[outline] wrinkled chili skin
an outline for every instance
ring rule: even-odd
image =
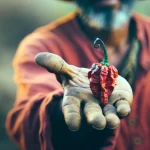
[[[114,66],[109,64],[107,52],[105,45],[101,39],[97,38],[96,39],[94,42],[94,46],[95,48],[99,48],[102,47],[104,52],[104,58],[102,62],[100,63],[94,63],[91,68],[91,69],[88,73],[88,77],[90,80],[90,87],[92,92],[95,97],[99,98],[101,105],[104,106],[108,103],[108,98],[111,94],[113,91],[116,84],[116,79],[118,75],[118,71]]]
[[[104,106],[108,103],[108,98],[111,94],[113,91],[116,84],[116,79],[118,76],[118,72],[116,68],[112,65],[106,66],[107,65],[103,65],[100,63],[94,63],[91,68],[91,70],[90,72],[89,70],[88,77],[90,80],[90,87],[92,92],[95,97],[99,98],[101,105]]]

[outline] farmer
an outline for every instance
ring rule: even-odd
[[[136,0],[74,0],[78,7],[76,11],[58,20],[43,27],[39,28],[29,35],[20,43],[13,62],[15,73],[15,80],[18,87],[15,105],[8,114],[6,121],[6,126],[9,136],[24,150],[114,150],[146,150],[150,149],[150,121],[149,117],[150,111],[150,103],[149,99],[150,95],[150,71],[150,33],[149,29],[150,25],[150,20],[143,16],[132,11],[133,6]],[[127,98],[122,97],[121,91],[119,96],[113,96],[109,99],[109,103],[104,107],[99,106],[99,99],[93,97],[91,93],[85,90],[78,82],[78,77],[80,76],[87,78],[88,71],[92,64],[103,60],[103,52],[101,48],[97,49],[93,48],[93,42],[97,37],[102,39],[106,45],[110,64],[114,65],[118,69],[119,75],[126,79],[132,87],[134,98],[130,109],[131,101]],[[52,52],[62,57],[67,63],[72,65],[73,72],[77,75],[71,80],[61,74],[53,74],[50,70],[49,62],[51,58],[47,56]],[[35,56],[42,52],[48,52],[43,55],[42,61],[38,60],[38,65],[35,61]],[[124,93],[126,93],[127,86],[123,84]],[[113,98],[115,103],[111,103]],[[121,81],[117,83],[121,85]],[[75,92],[75,87],[78,92]],[[81,77],[81,83],[83,82]]]

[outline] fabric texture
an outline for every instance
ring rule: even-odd
[[[80,132],[74,133],[70,132],[65,124],[61,111],[58,111],[59,103],[63,96],[63,90],[61,86],[57,81],[55,75],[48,72],[43,68],[37,65],[34,60],[35,55],[40,52],[50,52],[58,55],[65,59],[67,63],[81,67],[91,67],[92,62],[98,62],[103,59],[103,53],[96,51],[93,46],[93,42],[82,31],[78,23],[76,12],[69,15],[43,27],[39,28],[25,38],[19,46],[14,59],[13,64],[15,72],[15,81],[18,87],[16,101],[13,107],[8,114],[6,121],[6,126],[8,133],[13,140],[20,146],[22,150],[75,150],[120,150],[146,150],[150,149],[150,145],[149,141],[150,137],[150,116],[149,118],[150,110],[150,85],[149,87],[150,79],[150,29],[149,31],[150,21],[149,19],[138,14],[134,13],[133,18],[136,24],[136,36],[140,44],[140,55],[138,65],[138,70],[135,78],[134,93],[134,97],[131,114],[125,119],[121,120],[121,127],[116,130],[107,130],[97,132],[84,124],[87,124],[83,121]]]

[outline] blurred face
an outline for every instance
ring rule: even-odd
[[[132,14],[132,9],[133,5],[136,0],[74,0],[77,4],[79,7],[81,11],[81,15],[83,19],[90,27],[98,29],[118,29],[120,28],[129,21]]]

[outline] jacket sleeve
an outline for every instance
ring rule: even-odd
[[[46,39],[42,39],[40,35],[36,33],[37,34],[32,34],[25,38],[20,44],[15,56],[13,63],[15,74],[15,81],[17,85],[17,94],[15,103],[13,107],[9,112],[6,119],[6,128],[9,135],[23,150],[53,150],[51,139],[51,129],[50,116],[48,112],[52,112],[56,101],[61,100],[63,93],[61,86],[57,81],[55,75],[50,73],[45,69],[37,65],[34,60],[35,55],[40,52],[45,51],[50,51],[51,48],[53,53],[55,51],[55,47],[51,41],[46,41],[51,39],[50,37],[42,36]],[[57,49],[55,53],[59,53]],[[49,44],[46,43],[49,42]]]
[[[116,145],[118,136],[120,131],[120,127],[119,127],[115,129],[107,129],[107,128],[102,131],[100,141],[102,145],[100,146],[99,150],[114,150]]]
[[[59,48],[57,43],[58,39],[53,35],[45,35],[42,33],[33,33],[24,39],[19,46],[14,59],[13,63],[15,74],[15,81],[17,85],[17,92],[15,104],[8,114],[6,120],[6,125],[7,131],[10,137],[20,146],[22,150],[53,150],[51,135],[51,113],[53,112],[55,104],[63,97],[63,90],[61,86],[57,81],[55,75],[50,73],[45,69],[37,65],[34,60],[35,55],[41,52],[50,52],[55,53],[61,56],[64,56],[63,52]],[[113,150],[116,143],[116,139],[119,131],[118,129],[113,131],[103,132],[100,140],[98,141],[102,143],[100,150]]]

